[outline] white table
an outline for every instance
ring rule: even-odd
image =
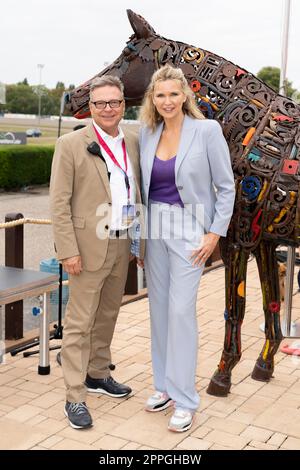
[[[2,306],[8,304],[31,297],[43,295],[43,312],[40,316],[40,347],[38,373],[41,375],[46,375],[50,373],[49,354],[49,314],[50,292],[56,289],[59,277],[56,275],[38,271],[0,266],[0,339],[2,339],[2,330],[1,326],[2,314]],[[1,361],[1,350],[0,352],[0,363]]]

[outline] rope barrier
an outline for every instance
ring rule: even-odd
[[[0,223],[0,229],[3,228],[12,228],[19,225],[23,225],[28,223],[31,224],[51,225],[52,221],[49,219],[37,219],[25,218],[21,218],[23,219],[18,219],[14,221],[2,223]],[[68,286],[69,284],[69,280],[65,280],[61,282],[63,286]]]
[[[49,219],[37,219],[25,218],[21,218],[23,219],[18,219],[14,221],[2,223],[0,223],[0,229],[7,228],[11,228],[15,227],[19,225],[23,225],[28,223],[33,224],[51,225],[52,223],[53,222]]]

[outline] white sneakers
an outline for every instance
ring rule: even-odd
[[[165,392],[161,392],[157,391],[147,400],[145,410],[151,412],[158,412],[167,408],[172,405],[173,405],[173,401]]]
[[[176,408],[174,412],[169,421],[168,428],[170,431],[177,432],[182,432],[186,431],[190,429],[192,425],[194,416],[192,412],[188,410],[180,408]],[[173,405],[172,399],[164,392],[157,391],[147,400],[145,410],[151,412],[158,412],[163,410]]]
[[[191,428],[193,420],[193,414],[188,410],[177,408],[173,414],[169,422],[168,427],[169,430],[175,432],[183,432],[188,430]]]

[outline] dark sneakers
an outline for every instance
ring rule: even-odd
[[[103,379],[95,379],[87,375],[85,383],[89,392],[99,393],[108,395],[112,397],[124,397],[130,394],[132,390],[126,385],[117,383],[112,377],[110,377]],[[92,418],[89,412],[85,402],[72,403],[67,401],[64,410],[65,414],[69,420],[70,426],[75,429],[81,429],[88,428],[92,426]]]
[[[117,383],[111,376],[107,378],[103,379],[95,379],[87,375],[85,383],[86,387],[89,392],[99,393],[108,395],[112,397],[124,397],[130,394],[132,390],[129,386],[122,384]]]
[[[92,426],[92,418],[85,403],[86,402],[72,403],[67,401],[65,407],[64,411],[66,416],[69,420],[70,426],[75,429],[81,429],[88,428]]]

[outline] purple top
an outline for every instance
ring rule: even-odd
[[[184,207],[175,183],[175,170],[176,156],[168,160],[161,160],[155,156],[151,175],[151,179],[149,193],[149,199],[158,202],[166,203],[172,205],[178,205]]]

